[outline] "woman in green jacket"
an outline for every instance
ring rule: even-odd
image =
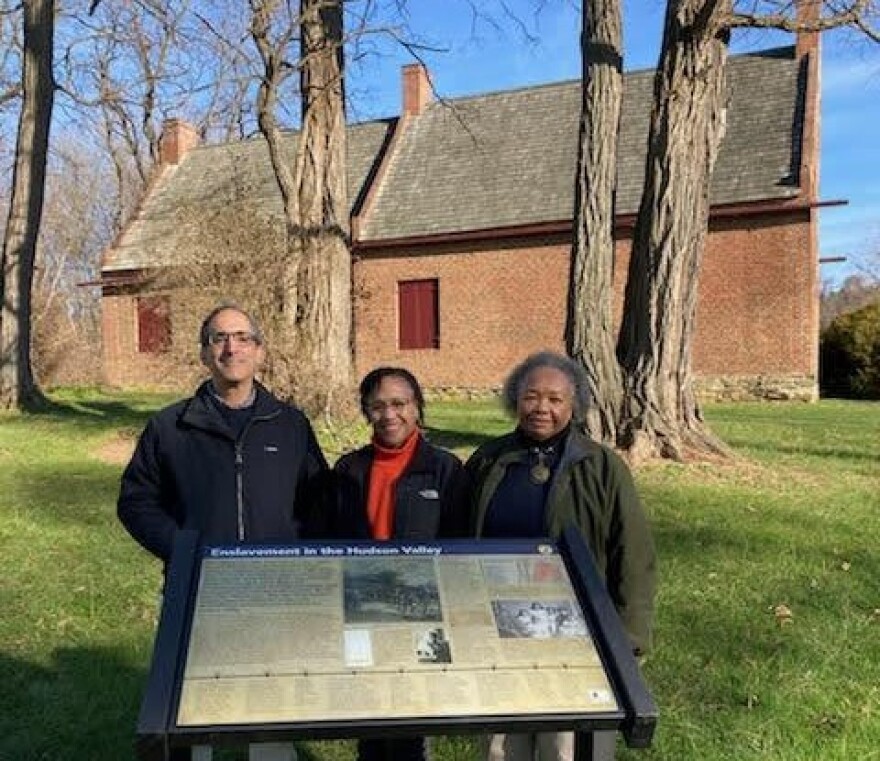
[[[655,552],[649,525],[627,466],[612,450],[591,440],[582,430],[588,399],[586,372],[569,358],[548,351],[532,355],[514,369],[504,384],[503,401],[508,411],[517,419],[515,431],[482,445],[465,464],[473,485],[472,527],[476,537],[511,538],[557,537],[569,523],[579,529],[593,553],[637,656],[645,654],[650,646],[655,580]],[[572,761],[574,754],[573,732],[497,735],[490,738],[486,761]],[[615,733],[605,732],[595,734],[593,759],[613,759]]]

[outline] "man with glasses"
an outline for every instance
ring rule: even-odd
[[[194,396],[160,411],[148,422],[122,478],[117,515],[130,534],[146,549],[167,564],[170,558],[176,532],[182,529],[196,529],[207,544],[258,543],[297,539],[302,515],[309,506],[311,490],[328,467],[309,422],[301,411],[280,401],[254,379],[266,355],[262,333],[250,314],[233,305],[220,305],[209,313],[200,327],[200,359],[212,376],[198,388]],[[292,758],[292,746],[281,749],[273,746],[251,746],[251,761],[273,761]],[[194,749],[193,759],[210,759],[210,749]]]

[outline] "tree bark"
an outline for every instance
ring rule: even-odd
[[[267,145],[285,211],[287,246],[283,273],[271,287],[277,292],[278,311],[286,316],[288,341],[273,352],[272,374],[311,415],[347,416],[355,410],[352,387],[351,322],[351,266],[349,242],[349,209],[346,176],[346,133],[344,97],[342,0],[301,0],[298,19],[271,42],[272,15],[280,9],[276,3],[252,0],[252,34],[263,61],[264,73],[258,96],[258,120]],[[290,163],[283,147],[275,115],[279,87],[290,69],[284,58],[294,28],[299,30],[302,122],[295,156]]]
[[[344,92],[343,22],[341,0],[300,0],[302,129],[299,138],[296,173],[299,220],[300,257],[297,282],[297,313],[298,361],[306,363],[309,386],[300,388],[297,396],[311,408],[335,416],[352,411],[351,294],[351,261],[349,245],[349,209],[346,175],[346,134]]]
[[[587,409],[586,427],[592,438],[614,445],[616,441],[617,423],[622,397],[621,375],[614,348],[612,297],[613,293],[615,204],[617,180],[617,148],[623,88],[622,79],[622,28],[619,0],[585,0],[582,12],[582,101],[575,196],[574,221],[566,332],[568,354],[583,365],[587,374],[591,399]]]
[[[672,0],[667,7],[663,44],[655,81],[654,104],[650,124],[645,182],[634,235],[618,350],[624,373],[624,400],[621,422],[621,444],[635,460],[656,456],[681,460],[691,453],[724,453],[725,447],[705,428],[694,393],[691,363],[699,269],[708,226],[710,177],[725,129],[728,34],[726,27],[731,0]]]
[[[299,236],[299,213],[295,167],[299,162],[298,158],[292,161],[283,147],[281,132],[276,116],[279,89],[287,74],[284,57],[293,33],[293,24],[274,44],[270,39],[271,20],[276,5],[272,2],[256,0],[251,2],[252,10],[251,32],[263,64],[263,74],[257,95],[257,116],[259,128],[266,142],[274,174],[281,198],[285,217],[286,249],[286,261],[282,262],[277,282],[267,283],[267,287],[273,291],[272,298],[276,305],[277,321],[280,328],[276,333],[286,332],[291,339],[282,346],[276,346],[271,371],[275,381],[288,388],[292,385],[296,329],[297,275],[301,256]]]
[[[22,107],[19,121],[10,205],[2,255],[3,285],[0,315],[0,408],[26,408],[45,402],[33,376],[31,361],[31,292],[37,243],[43,207],[49,134],[54,97],[53,60],[54,0],[29,0],[23,5],[24,23],[24,47],[22,71]]]

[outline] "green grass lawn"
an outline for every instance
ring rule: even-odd
[[[645,751],[621,751],[623,759],[833,761],[880,760],[880,404],[825,402],[815,405],[718,405],[706,410],[712,426],[736,451],[738,460],[727,465],[651,465],[636,474],[654,525],[661,564],[655,652],[646,665],[646,676],[662,712],[653,748]],[[159,564],[139,549],[114,520],[118,479],[132,436],[167,397],[70,391],[55,395],[59,408],[43,415],[0,416],[0,681],[0,761],[131,761],[133,732],[152,644],[160,575]],[[509,424],[493,403],[431,403],[428,422],[433,439],[464,456],[487,437],[505,431]],[[444,761],[476,759],[471,742],[459,739],[439,742],[434,757]],[[351,759],[350,744],[327,743],[307,745],[305,755],[319,761]],[[346,437],[333,430],[323,440],[331,451]]]

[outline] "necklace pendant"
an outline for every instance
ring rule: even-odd
[[[549,479],[552,471],[542,462],[538,462],[529,470],[530,479],[534,484],[541,485],[546,483]]]

